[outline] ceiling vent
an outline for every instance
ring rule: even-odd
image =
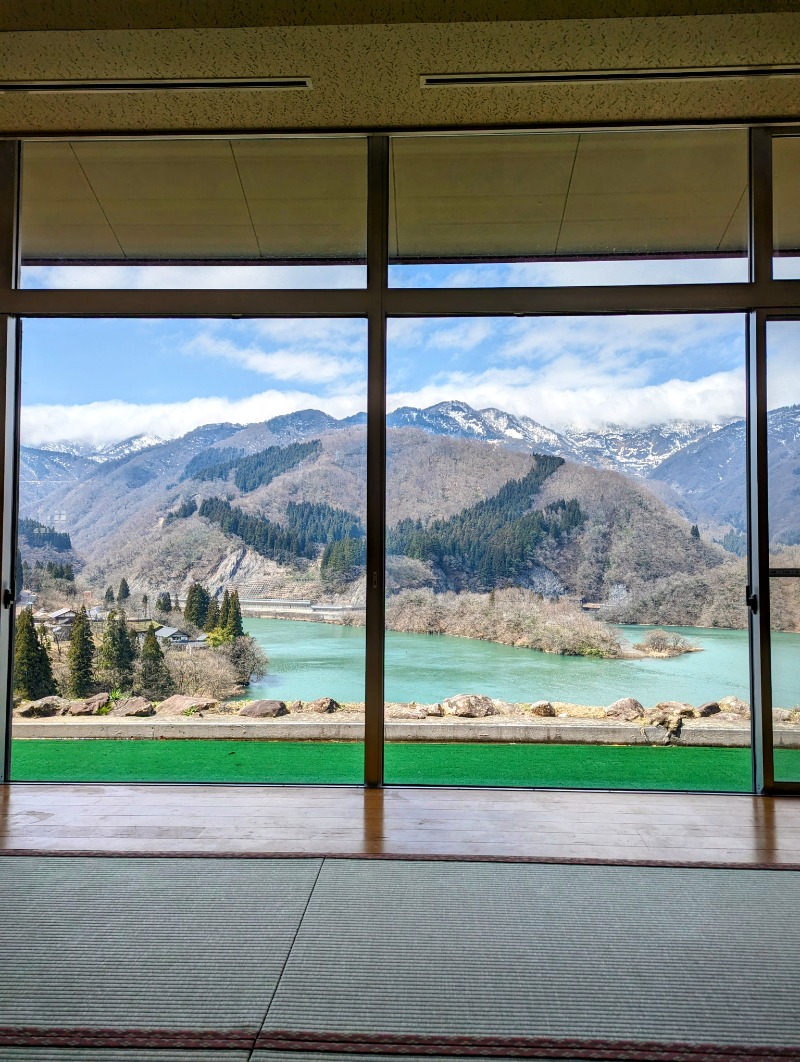
[[[553,83],[607,82],[769,77],[792,77],[800,75],[800,66],[795,65],[757,67],[753,66],[606,70],[588,71],[561,71],[427,74],[420,77],[421,88],[518,86]]]
[[[159,79],[103,80],[97,79],[77,81],[64,80],[52,81],[0,81],[0,92],[10,93],[119,93],[165,91],[209,91],[232,90],[268,91],[309,90],[313,87],[311,79],[306,77],[277,77],[271,78],[203,79]]]

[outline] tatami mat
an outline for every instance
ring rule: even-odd
[[[80,1062],[344,1062],[357,1056],[379,1059],[515,1055],[503,1038],[521,1038],[524,1058],[665,1058],[800,1058],[800,873],[794,871],[412,861],[55,858],[19,856],[0,859],[0,1044],[0,1061]]]
[[[800,928],[794,913],[800,908],[800,873],[663,868],[338,861],[326,861],[267,1018],[265,1030],[309,1030],[334,1033],[569,1038],[780,1045],[800,1045]]]
[[[0,887],[3,917],[0,921],[0,1026],[155,1028],[193,1030],[258,1029],[276,985],[320,867],[320,861],[168,860],[16,857],[0,859]]]

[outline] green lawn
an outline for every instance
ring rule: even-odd
[[[386,745],[386,781],[390,784],[418,784],[561,787],[574,788],[628,788],[727,791],[747,791],[750,787],[750,754],[748,749],[500,744],[395,744]],[[360,784],[362,777],[363,747],[361,743],[182,740],[19,740],[13,742],[12,779],[34,781],[334,783]],[[800,779],[800,750],[781,750],[775,754],[778,777]]]

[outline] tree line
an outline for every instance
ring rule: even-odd
[[[20,539],[30,547],[39,547],[48,546],[59,552],[65,552],[72,549],[71,539],[69,533],[56,531],[53,527],[44,524],[32,518],[21,518],[18,523],[18,531]]]
[[[223,532],[236,536],[258,553],[281,564],[288,564],[300,557],[312,558],[315,551],[306,544],[301,544],[301,536],[297,533],[271,521],[268,518],[248,513],[241,509],[218,497],[204,499],[199,508],[199,515],[220,526]]]
[[[130,689],[147,697],[162,698],[174,692],[174,683],[167,667],[152,624],[148,627],[140,648],[136,632],[129,627],[123,611],[112,611],[107,619],[99,646],[95,646],[89,618],[84,606],[78,610],[70,633],[65,688],[67,695],[78,699],[88,697],[95,691],[99,676],[114,689]],[[37,629],[30,607],[19,612],[16,628],[14,672],[14,692],[27,699],[35,700],[58,693],[48,650],[50,646],[49,635],[44,626]]]
[[[507,482],[495,495],[463,510],[452,517],[434,520],[425,525],[419,520],[405,519],[387,533],[387,553],[407,556],[431,563],[444,570],[459,589],[488,589],[513,583],[534,563],[537,548],[547,539],[558,540],[583,524],[585,518],[576,500],[553,502],[538,510],[530,510],[532,500],[546,479],[564,463],[563,459],[548,455],[536,456],[534,466],[525,477]]]
[[[333,507],[325,503],[297,502],[290,501],[287,506],[286,515],[287,527],[298,534],[303,550],[311,543],[326,545],[345,539],[364,539],[365,531],[362,522],[357,515],[346,510]]]
[[[202,468],[198,468],[191,473],[191,478],[201,481],[211,481],[217,479],[227,479],[230,473],[234,471],[234,482],[237,488],[244,493],[251,492],[262,486],[266,486],[277,476],[291,470],[307,458],[318,454],[321,450],[320,440],[312,440],[307,442],[289,444],[285,447],[273,446],[251,455],[233,457]]]
[[[184,619],[198,629],[208,633],[211,644],[216,645],[244,636],[242,616],[238,591],[225,589],[221,601],[199,582],[193,582],[189,588],[184,609]]]
[[[221,447],[219,448],[209,448],[201,451],[192,457],[187,463],[181,476],[181,480],[195,478],[196,474],[210,468],[243,456],[245,452],[241,447]]]

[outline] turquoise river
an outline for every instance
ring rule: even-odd
[[[458,693],[480,693],[512,702],[529,702],[542,699],[603,706],[623,696],[633,696],[647,706],[663,700],[679,700],[697,704],[733,693],[749,701],[747,632],[743,631],[669,627],[689,637],[704,650],[670,659],[607,660],[553,655],[471,639],[387,632],[386,641],[386,697],[387,701],[430,703]],[[255,637],[270,657],[269,673],[263,681],[248,688],[247,697],[292,700],[330,696],[340,701],[364,701],[364,629],[327,624],[246,618],[246,631]],[[800,634],[773,635],[774,705],[789,708],[800,704]],[[647,627],[622,627],[621,632],[631,643],[638,640]]]

